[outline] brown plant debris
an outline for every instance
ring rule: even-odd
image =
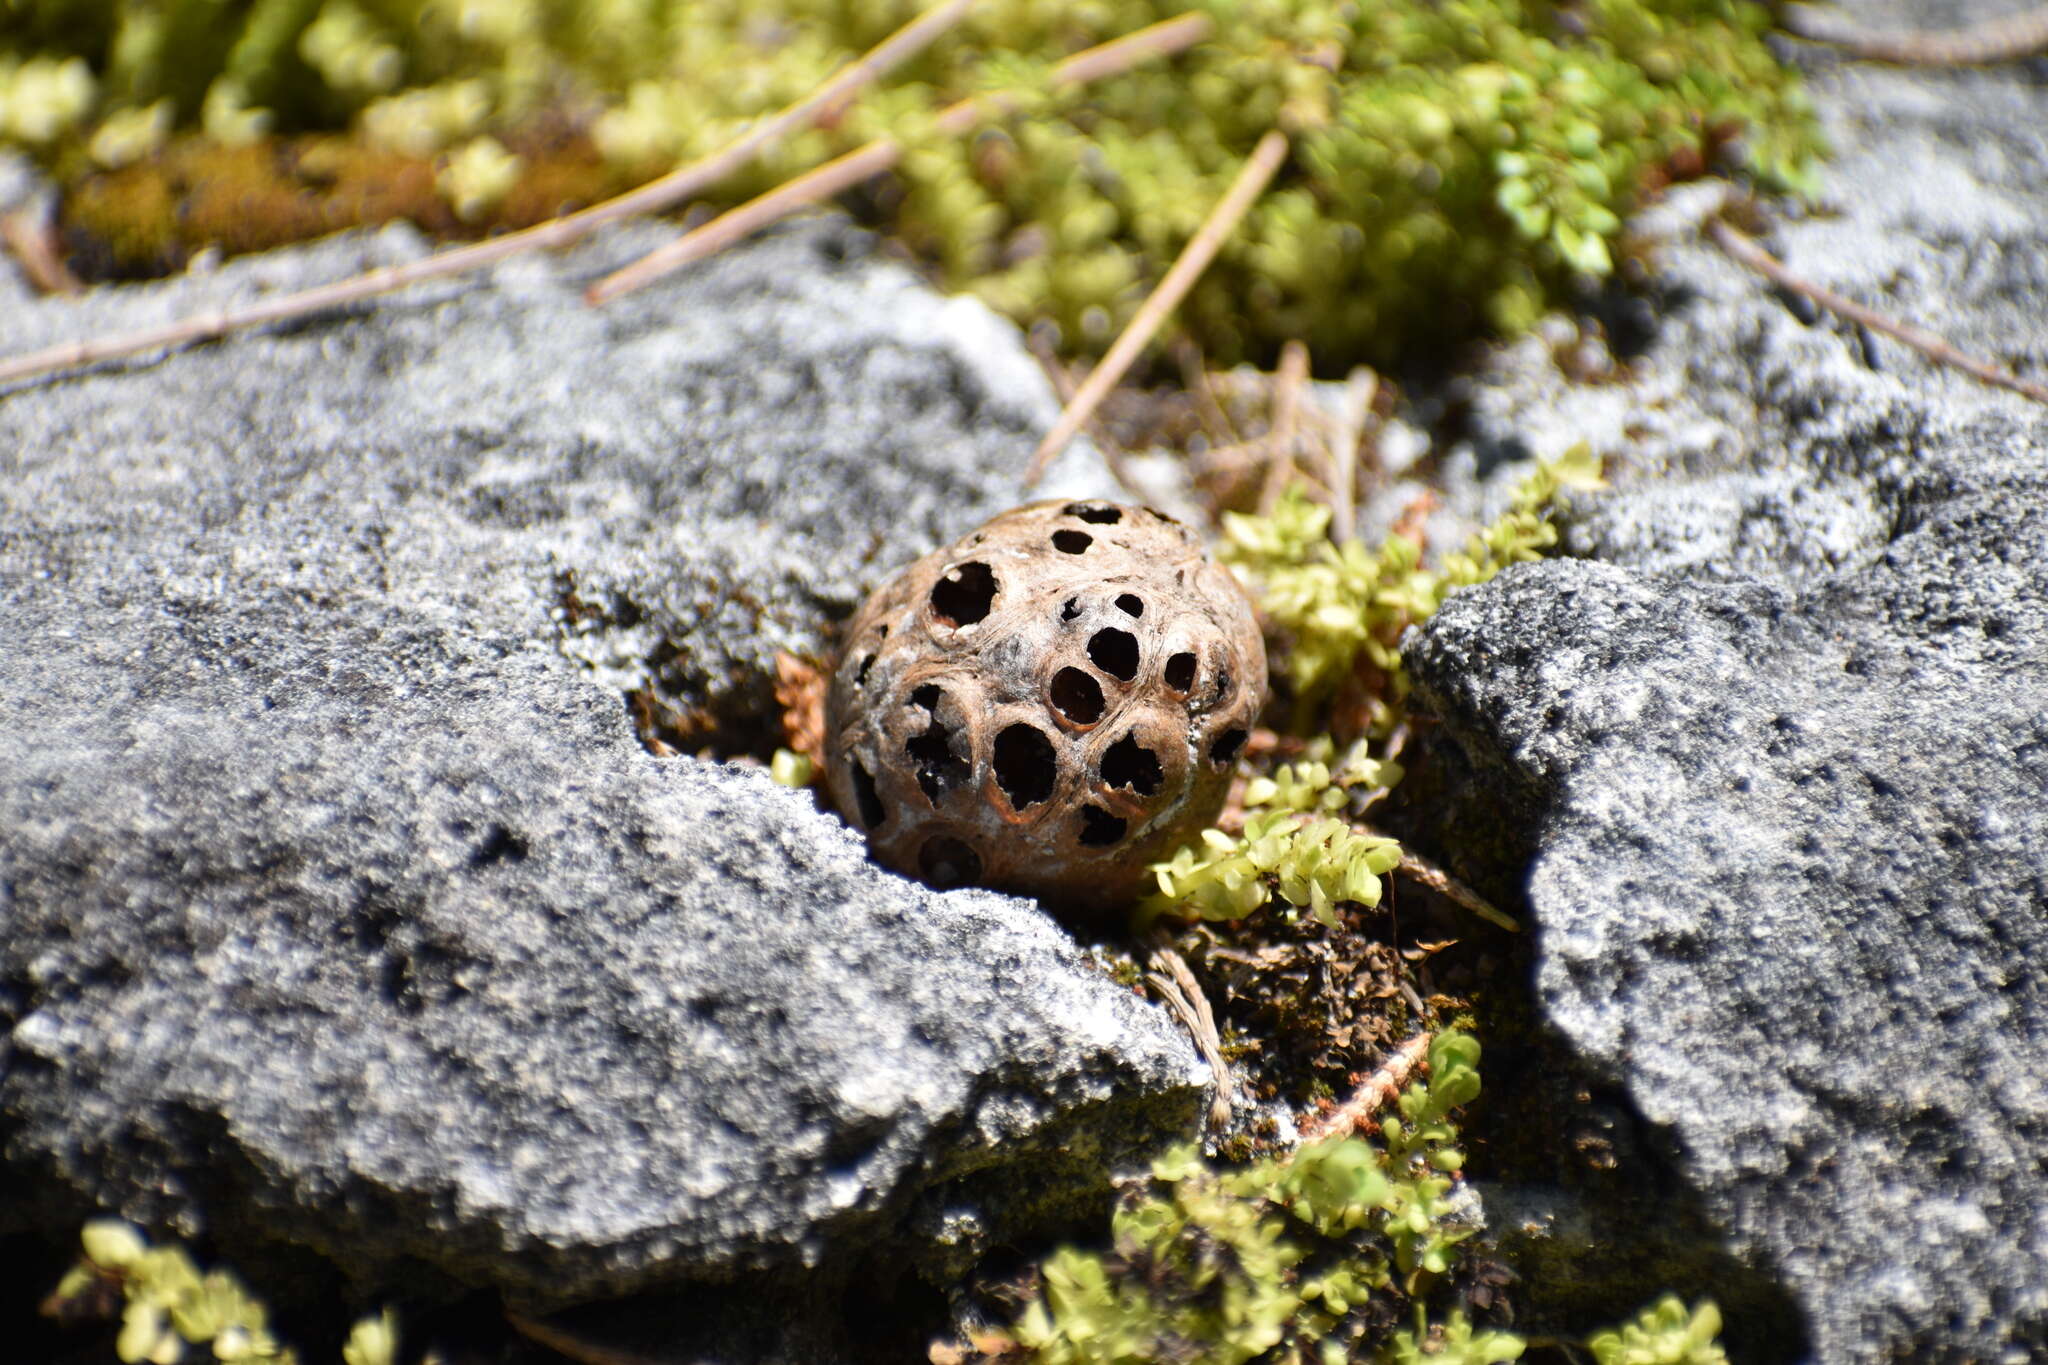
[[[1291,147],[1285,134],[1276,129],[1263,136],[1231,185],[1100,363],[1095,367],[1034,454],[1024,474],[1025,487],[1033,486],[1118,382],[1204,270],[1287,157]]]
[[[1439,1009],[1413,981],[1427,959],[1448,944],[1410,946],[1413,959],[1385,939],[1385,915],[1348,906],[1339,910],[1339,926],[1329,930],[1309,916],[1291,923],[1282,915],[1265,910],[1237,924],[1195,924],[1182,933],[1176,942],[1203,981],[1225,1038],[1225,1051],[1239,1067],[1244,1081],[1259,1099],[1280,1098],[1297,1107],[1351,1089],[1376,1070],[1390,1051],[1420,1028],[1435,1028]]]
[[[1786,10],[1783,21],[1790,33],[1840,48],[1854,57],[1898,65],[1941,66],[1983,65],[2020,59],[2048,49],[2048,5],[1947,30],[1864,31],[1843,20],[1837,12],[1801,5]]]
[[[1765,276],[1778,286],[1873,331],[1889,336],[1937,363],[1958,369],[1984,382],[2048,405],[2048,386],[2021,378],[1987,361],[1968,354],[1931,332],[1899,321],[1795,274],[1747,235],[1722,218],[1708,221],[1705,230],[1713,241],[1732,258]]]
[[[824,708],[831,675],[814,661],[800,658],[785,651],[778,651],[775,658],[774,696],[781,713],[784,746],[822,767],[824,760]]]
[[[1302,1126],[1301,1137],[1304,1143],[1332,1137],[1350,1136],[1364,1129],[1372,1129],[1374,1116],[1398,1095],[1414,1073],[1424,1065],[1432,1035],[1425,1032],[1418,1034],[1392,1051],[1378,1069],[1340,1103]]]

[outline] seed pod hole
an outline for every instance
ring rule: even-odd
[[[1080,616],[1082,609],[1078,597],[1070,597],[1062,604],[1061,615],[1061,621],[1072,621]]]
[[[932,588],[930,598],[933,615],[941,623],[956,629],[979,623],[987,617],[997,591],[997,583],[993,571],[985,564],[972,561],[959,566],[941,578]]]
[[[992,763],[997,784],[1008,798],[1013,809],[1020,810],[1047,799],[1053,794],[1057,778],[1057,753],[1051,740],[1034,726],[1016,722],[999,733],[993,745]]]
[[[1086,805],[1081,808],[1081,829],[1078,840],[1083,846],[1106,847],[1114,845],[1124,837],[1127,829],[1126,821],[1095,805]]]
[[[1100,685],[1086,672],[1070,666],[1059,670],[1052,679],[1049,690],[1049,699],[1053,707],[1072,723],[1079,725],[1091,725],[1101,718],[1105,703]]]
[[[952,744],[953,730],[935,715],[940,694],[936,685],[925,685],[912,694],[912,702],[934,713],[927,728],[921,733],[907,740],[904,746],[905,754],[914,761],[917,783],[929,802],[936,805],[945,793],[966,780],[971,774],[971,765],[955,753]]]
[[[983,863],[974,849],[959,839],[948,835],[935,835],[924,842],[919,851],[919,869],[925,880],[939,889],[971,884],[980,879]]]
[[[1115,600],[1115,605],[1126,614],[1134,618],[1141,618],[1144,612],[1144,602],[1134,594],[1125,593],[1119,595]]]
[[[1113,506],[1096,504],[1074,503],[1066,506],[1063,510],[1066,515],[1074,516],[1085,522],[1101,525],[1115,525],[1121,520],[1121,509]]]
[[[1101,776],[1106,785],[1133,790],[1144,797],[1157,793],[1163,781],[1163,771],[1156,754],[1140,745],[1134,736],[1126,735],[1110,746],[1104,753],[1101,764]]]
[[[1066,554],[1077,555],[1084,553],[1094,540],[1088,533],[1072,530],[1060,530],[1053,533],[1052,542],[1057,549]]]
[[[1168,659],[1163,670],[1163,678],[1168,687],[1182,694],[1192,693],[1197,675],[1197,658],[1192,652],[1177,652]]]
[[[879,796],[873,779],[866,767],[857,760],[850,762],[850,776],[856,796],[861,822],[866,829],[872,830],[882,825],[887,820],[887,811]]]
[[[1233,761],[1248,737],[1248,732],[1240,728],[1231,728],[1218,737],[1211,747],[1211,760],[1219,766],[1226,765]]]
[[[1097,631],[1089,640],[1088,651],[1091,660],[1105,672],[1127,684],[1136,678],[1139,662],[1139,647],[1135,636],[1126,631],[1111,627]]]

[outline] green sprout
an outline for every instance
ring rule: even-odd
[[[104,1283],[117,1284],[125,1301],[115,1352],[125,1365],[179,1365],[196,1359],[192,1348],[205,1347],[220,1365],[296,1365],[296,1355],[271,1335],[265,1308],[230,1270],[216,1268],[202,1272],[185,1249],[176,1245],[151,1246],[138,1229],[122,1221],[109,1219],[87,1223],[81,1234],[83,1258],[66,1273],[51,1298],[57,1305],[85,1299]],[[380,1316],[357,1321],[343,1350],[344,1365],[395,1365],[399,1334],[395,1314],[387,1309]]]

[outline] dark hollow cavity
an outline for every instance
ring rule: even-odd
[[[856,685],[864,685],[867,680],[868,676],[876,657],[874,654],[868,654],[861,660],[856,673]]]
[[[1126,735],[1106,749],[1101,762],[1101,777],[1107,785],[1131,789],[1144,796],[1156,794],[1163,781],[1163,771],[1156,755],[1150,750],[1140,745],[1134,736]]]
[[[1052,541],[1056,549],[1068,554],[1079,555],[1086,551],[1092,543],[1092,537],[1086,533],[1072,530],[1060,530],[1053,534]]]
[[[1064,514],[1074,516],[1088,523],[1102,525],[1116,524],[1120,521],[1121,511],[1116,507],[1078,503],[1066,505],[1063,510]]]
[[[1057,758],[1053,743],[1043,732],[1031,725],[1019,723],[1008,726],[999,733],[993,744],[992,761],[996,782],[1010,800],[1012,808],[1018,810],[1049,798],[1054,790],[1057,774]]]
[[[956,629],[979,622],[987,616],[997,591],[997,583],[991,568],[976,560],[953,568],[934,585],[930,598],[934,617]]]
[[[1134,594],[1125,593],[1118,596],[1115,601],[1116,606],[1128,615],[1134,618],[1142,617],[1144,610],[1144,602]]]
[[[1192,652],[1179,652],[1169,658],[1163,670],[1165,683],[1174,690],[1185,694],[1193,692],[1197,670],[1197,658]]]
[[[971,764],[954,753],[951,741],[953,730],[934,715],[929,726],[923,733],[907,740],[904,746],[906,755],[916,762],[916,778],[927,799],[935,805],[946,791],[963,782],[971,775]],[[935,712],[939,688],[928,684],[913,693],[912,701]]]
[[[1104,712],[1104,698],[1100,686],[1091,675],[1073,667],[1059,669],[1052,679],[1049,691],[1051,704],[1072,723],[1084,725],[1093,724]]]
[[[1115,628],[1105,628],[1098,631],[1089,639],[1088,652],[1092,661],[1105,672],[1127,683],[1136,678],[1139,662],[1139,643],[1131,633]]]
[[[850,775],[860,818],[864,827],[871,831],[883,824],[887,817],[887,811],[880,798],[873,779],[863,764],[856,760],[850,763]]]
[[[1247,731],[1241,728],[1233,728],[1220,735],[1212,745],[1210,757],[1212,761],[1219,765],[1225,765],[1234,760],[1247,738]]]
[[[944,835],[935,835],[924,842],[919,853],[919,866],[923,878],[933,886],[942,889],[969,884],[978,880],[982,872],[981,859],[974,849],[955,837]]]
[[[1080,810],[1082,829],[1078,840],[1082,845],[1094,847],[1106,847],[1114,845],[1123,838],[1127,828],[1126,821],[1094,805],[1084,805]]]
[[[1080,615],[1082,610],[1078,598],[1069,598],[1063,604],[1061,611],[1061,621],[1072,621]]]

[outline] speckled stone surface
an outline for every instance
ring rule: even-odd
[[[1442,755],[1462,778],[1442,843],[1474,876],[1524,886],[1536,941],[1537,1012],[1573,1055],[1632,1110],[1672,1179],[1734,1254],[1789,1292],[1819,1360],[2033,1360],[2048,1346],[2048,716],[2048,410],[1941,369],[1852,325],[1804,312],[1703,242],[1686,222],[1699,194],[1678,196],[1643,225],[1666,236],[1650,296],[1630,304],[1641,345],[1598,384],[1569,379],[1540,340],[1510,351],[1473,391],[1475,448],[1549,451],[1585,437],[1607,456],[1617,490],[1579,506],[1567,546],[1603,562],[1530,565],[1451,600],[1409,651],[1421,702],[1444,717]],[[1826,211],[1783,221],[1764,240],[1800,273],[2048,379],[2048,96],[2036,63],[1982,71],[1899,72],[1809,56],[1839,159],[1826,173]],[[1937,24],[1990,7],[1848,6],[1867,27]],[[1757,1359],[1798,1353],[1798,1339],[1744,1342]]]
[[[191,1234],[258,1271],[279,1239],[325,1252],[364,1285],[437,1293],[475,1284],[550,1303],[776,1268],[936,1264],[1101,1197],[1103,1168],[1119,1151],[1186,1131],[1206,1075],[1171,1021],[1101,976],[1036,905],[984,892],[934,893],[873,866],[840,820],[756,770],[647,752],[629,723],[623,690],[651,682],[739,727],[765,704],[773,648],[815,648],[882,574],[1018,498],[1015,476],[1057,406],[1014,332],[973,303],[943,301],[842,227],[785,231],[604,312],[584,308],[579,286],[653,240],[646,228],[329,319],[0,395],[0,963],[0,1218],[62,1229],[94,1207]],[[293,286],[420,250],[408,232],[341,239],[232,265],[218,275],[9,308],[0,324],[6,350]],[[1099,491],[1076,456],[1065,491]]]

